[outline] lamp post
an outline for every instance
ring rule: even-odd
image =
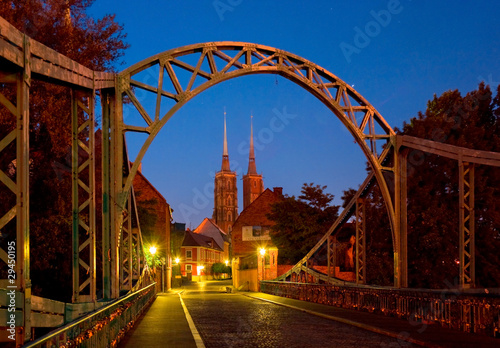
[[[259,292],[260,290],[260,281],[265,280],[265,259],[266,249],[264,248],[260,248],[259,251],[258,258],[262,259],[260,260],[258,260],[258,272],[259,288]]]

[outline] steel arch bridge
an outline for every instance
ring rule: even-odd
[[[229,79],[252,74],[278,74],[299,85],[324,103],[349,131],[369,162],[372,170],[350,203],[314,248],[290,271],[277,280],[284,283],[288,280],[304,280],[310,283],[340,284],[331,274],[333,265],[332,237],[351,215],[356,215],[356,283],[364,285],[366,267],[364,197],[369,187],[376,181],[382,192],[391,227],[394,255],[394,288],[407,288],[406,217],[406,157],[409,149],[417,149],[457,160],[460,167],[460,235],[459,246],[461,262],[460,279],[462,287],[474,286],[474,164],[500,166],[500,154],[465,149],[420,139],[397,135],[375,108],[350,86],[325,69],[305,59],[285,51],[262,45],[237,42],[220,42],[197,44],[170,50],[147,59],[117,74],[92,71],[26,36],[0,17],[0,83],[16,92],[13,102],[0,93],[0,104],[16,122],[16,127],[0,137],[0,154],[10,145],[16,144],[15,179],[8,176],[0,167],[0,181],[16,201],[8,211],[0,214],[0,230],[15,221],[17,249],[15,255],[7,248],[0,248],[1,267],[7,267],[11,258],[16,260],[14,284],[7,279],[0,280],[0,291],[6,292],[15,287],[17,302],[16,322],[22,329],[16,334],[29,341],[31,328],[39,326],[42,321],[49,321],[54,328],[65,323],[60,303],[31,295],[29,233],[29,90],[33,78],[71,87],[72,146],[73,250],[73,303],[81,313],[96,311],[96,260],[95,129],[96,91],[100,92],[102,115],[102,185],[102,245],[110,257],[103,257],[103,300],[114,301],[110,306],[127,301],[129,307],[136,308],[135,316],[154,295],[145,266],[141,232],[132,228],[132,220],[138,221],[132,180],[144,155],[153,140],[174,113],[195,96],[212,86]],[[125,136],[127,132],[146,133],[147,138],[132,166],[127,154]],[[328,273],[323,275],[308,266],[308,261],[323,244],[328,246]],[[122,116],[125,98],[130,101],[144,122],[138,124],[127,124]],[[157,100],[153,108],[146,107],[136,95],[139,90],[149,93]],[[140,77],[145,73],[156,75],[153,83],[149,83]],[[73,337],[74,324],[68,324],[64,334]],[[189,76],[185,84],[179,77],[182,73]],[[7,303],[2,301],[0,311],[6,312]],[[128,295],[120,299],[121,290],[128,290]],[[106,307],[108,315],[119,309]]]

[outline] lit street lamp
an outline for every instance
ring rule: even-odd
[[[154,256],[157,250],[158,249],[154,246],[151,246],[149,250],[152,255]]]

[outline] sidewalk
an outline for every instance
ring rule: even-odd
[[[500,347],[500,339],[479,335],[469,334],[441,327],[436,325],[411,322],[401,319],[375,314],[353,310],[346,309],[276,296],[258,292],[260,293],[244,293],[246,296],[294,308],[302,311],[348,324],[400,339],[402,344],[407,341],[427,347]]]
[[[177,292],[171,291],[166,293],[160,293],[151,306],[119,343],[118,347],[123,348],[128,347],[132,348],[141,347],[169,347],[196,348],[197,346]]]

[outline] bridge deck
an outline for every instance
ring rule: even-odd
[[[234,314],[246,315],[244,304],[248,305],[243,296],[270,302],[333,320],[390,337],[397,342],[386,344],[381,336],[377,345],[390,346],[398,342],[400,346],[410,346],[419,345],[429,347],[499,347],[500,339],[463,333],[429,324],[417,323],[395,318],[291,299],[260,293],[223,294],[218,291],[207,291],[210,287],[198,285],[185,289],[183,296],[190,313],[193,309],[193,320],[199,327],[201,336],[209,340],[203,343],[208,347],[222,347],[224,342],[212,342],[215,337],[231,338],[231,342],[236,343],[238,337],[236,332],[218,332],[228,330],[231,326],[221,324],[221,322],[233,321],[237,319],[224,318],[224,309],[230,301]],[[120,342],[119,347],[179,347],[188,348],[197,346],[177,292],[170,292],[165,294],[161,294],[135,326]],[[289,330],[288,326],[300,324],[294,321],[295,315],[288,313],[289,324],[274,329],[271,325],[264,330],[277,330],[281,332],[269,332],[270,335],[281,341]],[[322,335],[321,326],[315,329],[311,327],[313,320],[307,320],[301,324],[305,325],[306,335],[312,338],[316,335]],[[356,335],[371,337],[372,333],[363,334],[364,330],[356,331]],[[255,315],[255,304],[249,314]],[[257,306],[262,316],[263,307]],[[209,318],[209,325],[205,322],[205,317]],[[210,335],[205,331],[209,326]],[[258,320],[253,316],[251,321]],[[264,333],[253,333],[258,336]],[[328,325],[331,329],[336,325]],[[357,336],[360,341],[362,337]]]
[[[169,347],[196,348],[197,346],[182,307],[179,296],[176,292],[170,292],[168,293],[160,293],[149,309],[137,322],[134,326],[121,341],[118,346],[119,348],[132,347]]]
[[[349,324],[375,332],[401,339],[400,344],[404,340],[408,340],[413,343],[428,347],[500,347],[500,339],[496,339],[492,337],[470,334],[449,329],[430,324],[415,322],[386,316],[325,305],[281,297],[263,293],[246,293],[246,296],[272,302],[281,305],[287,306]]]

